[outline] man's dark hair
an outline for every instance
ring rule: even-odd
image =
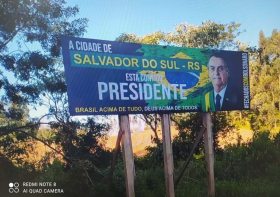
[[[227,62],[227,58],[224,53],[219,52],[215,52],[213,53],[209,56],[209,60],[207,61],[209,61],[211,57],[221,58],[223,60],[228,71],[229,73],[229,67]],[[208,63],[207,66],[208,68]]]

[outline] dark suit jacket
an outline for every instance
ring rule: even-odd
[[[224,95],[223,104],[222,102],[221,110],[218,111],[236,110],[240,110],[243,109],[243,104],[242,91],[239,90],[233,86],[229,84],[228,83],[226,91]],[[201,107],[202,111],[206,112],[209,111],[216,111],[215,109],[215,105],[214,90],[212,86],[211,90],[209,90],[203,93],[201,104]]]
[[[224,95],[223,104],[222,102],[221,110],[219,111],[235,110],[239,110],[243,109],[243,102],[242,95],[239,93],[243,91],[241,91],[236,88],[233,86],[229,84],[228,85],[226,91]],[[214,96],[214,91],[213,94]]]

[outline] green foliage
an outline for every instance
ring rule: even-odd
[[[207,174],[205,166],[204,159],[200,158],[202,159],[198,159],[191,161],[185,173],[184,172],[184,176],[177,187],[176,192],[176,196],[182,196],[182,197],[187,195],[190,196],[207,196],[207,182],[206,180]],[[183,164],[183,163],[182,159],[179,164],[177,169],[175,169],[175,178],[177,174],[178,173],[176,173],[178,169],[180,169]]]
[[[136,171],[136,179],[135,186],[136,190],[135,192],[136,196],[155,197],[160,197],[165,195],[165,188],[164,175],[163,168],[159,166],[147,169],[144,170],[140,169]]]
[[[146,168],[156,167],[157,166],[162,166],[163,168],[163,146],[162,142],[157,143],[157,146],[153,147],[149,146],[150,147],[146,147],[146,151],[149,152],[140,160],[143,162],[138,162],[140,163],[137,165],[145,166],[146,166]],[[142,165],[140,164],[142,163]],[[136,161],[137,163],[137,160]]]
[[[4,157],[9,158],[14,164],[21,165],[25,165],[25,162],[21,156],[21,155],[26,153],[26,149],[28,148],[28,143],[27,143],[31,138],[27,135],[13,128],[18,128],[23,127],[27,124],[29,124],[28,117],[28,110],[26,106],[19,105],[15,104],[13,104],[6,113],[1,113],[0,111],[0,155]],[[34,133],[35,127],[32,128],[26,129],[26,132],[30,133]]]
[[[176,126],[179,131],[179,135],[174,139],[173,144],[173,150],[174,158],[179,157],[178,159],[186,159],[197,137],[199,132],[203,127],[202,118],[200,113],[190,113],[186,114],[175,114],[172,118]],[[214,148],[217,152],[219,148],[218,145],[218,136],[222,136],[231,131],[235,127],[231,123],[229,115],[225,112],[217,112],[212,114],[213,130]],[[197,149],[196,153],[200,153],[203,149],[203,144],[201,140]]]
[[[230,177],[234,180],[246,179],[248,180],[254,177],[256,178],[266,176],[269,174],[269,170],[271,165],[276,166],[280,164],[279,152],[277,140],[279,136],[279,133],[272,141],[270,138],[268,132],[255,133],[252,143],[232,146],[227,148],[222,154],[217,156],[217,169],[216,171],[221,173],[219,177],[227,179]]]
[[[162,32],[156,32],[149,34],[142,37],[138,37],[138,36],[132,33],[124,33],[120,35],[120,36],[116,38],[116,41],[127,42],[135,43],[150,44],[159,44],[164,40],[165,34]]]
[[[260,197],[267,196],[276,197],[278,196],[280,191],[278,186],[280,182],[273,182],[261,179],[252,179],[254,180],[242,181],[218,181],[216,184],[216,194],[217,196],[234,197],[238,196],[241,197]]]
[[[15,103],[23,103],[38,102],[39,95],[43,91],[52,91],[52,87],[56,87],[57,91],[66,91],[63,79],[60,75],[57,69],[57,58],[60,54],[60,37],[62,34],[67,35],[81,35],[85,30],[87,19],[75,19],[71,21],[70,18],[74,17],[78,11],[78,7],[69,7],[65,6],[66,1],[54,1],[56,0],[44,1],[16,0],[1,0],[0,5],[0,50],[1,54],[0,59],[0,67],[3,72],[9,72],[9,75],[13,74],[16,79],[8,78],[2,73],[0,79],[0,88],[5,90],[3,97],[4,104]],[[32,51],[29,48],[25,49],[22,45],[26,46],[30,43],[37,44],[38,48]],[[15,51],[11,51],[10,46],[13,42],[19,49]],[[52,79],[52,85],[45,84]]]
[[[8,186],[10,182],[18,182],[20,183],[26,181],[31,181],[38,176],[38,173],[35,171],[31,171],[30,168],[26,167],[27,166],[23,167],[15,166],[9,159],[2,156],[0,156],[0,166],[2,170],[0,172],[0,186],[1,196],[5,197],[10,195],[8,191]]]
[[[54,140],[55,136],[55,132],[53,130],[46,128],[44,129],[39,129],[37,133],[36,132],[36,137],[37,137],[42,140],[46,142],[52,142]]]
[[[248,116],[251,126],[255,130],[270,130],[279,128],[280,124],[280,62],[280,52],[279,48],[280,38],[280,32],[275,30],[274,29],[271,36],[266,38],[262,31],[260,32],[259,39],[260,48],[255,52],[256,59],[251,63],[250,67],[251,89],[251,107],[253,111]]]
[[[279,187],[277,186],[280,182],[279,176],[280,170],[280,151],[279,146],[280,133],[272,138],[267,132],[259,132],[254,135],[252,142],[245,144],[239,144],[228,147],[218,152],[215,157],[216,196],[277,196],[279,193]],[[194,159],[190,164],[182,180],[178,186],[176,192],[176,196],[206,196],[207,192],[207,173],[204,159]],[[181,160],[177,161],[177,166],[175,170],[175,177],[184,161]],[[153,176],[152,171],[150,176]]]
[[[240,33],[239,29],[240,25],[235,23],[225,24],[219,24],[211,21],[207,21],[202,23],[202,24],[198,26],[189,24],[183,24],[177,25],[174,31],[168,33],[160,32],[156,32],[140,37],[134,34],[127,33],[120,36],[115,40],[119,41],[132,42],[138,43],[149,44],[165,44],[178,46],[189,47],[198,47],[200,48],[205,47],[218,49],[231,48],[237,48],[239,43],[234,40]]]
[[[173,154],[174,163],[176,166],[177,161],[184,160],[186,160],[188,157],[191,151],[192,147],[194,143],[194,138],[191,138],[190,133],[184,132],[179,132],[178,136],[175,137],[172,144],[172,148]]]
[[[53,164],[46,168],[44,172],[38,177],[37,177],[35,181],[41,182],[45,182],[46,180],[50,182],[54,182],[57,184],[57,188],[61,188],[64,190],[64,194],[57,194],[55,195],[62,196],[67,196],[71,197],[82,196],[90,196],[90,185],[83,169],[77,166],[71,169],[69,169],[65,168],[64,164],[57,160],[52,163]]]
[[[273,137],[267,132],[256,132],[251,142],[246,144],[238,144],[226,147],[226,148],[215,153],[215,168],[216,190],[217,196],[277,196],[279,193],[279,187],[277,186],[280,182],[279,176],[280,170],[280,134],[278,134]],[[149,196],[159,196],[163,194],[157,189],[159,185],[164,184],[163,173],[159,176],[159,169],[163,170],[163,166],[158,161],[153,164],[155,148],[153,151],[144,158],[138,158],[135,162],[137,171],[137,191],[141,191],[141,194]],[[176,196],[207,196],[207,174],[204,157],[200,157],[192,160],[185,173],[176,190]],[[175,161],[175,177],[177,176],[184,162],[184,157],[180,155],[176,157],[176,153],[174,153]],[[175,139],[175,143],[182,142],[187,139],[183,136],[179,136]],[[157,181],[157,185],[153,186],[153,191],[146,184],[150,182],[151,186]],[[156,194],[152,192],[157,191]]]
[[[198,26],[188,24],[181,24],[176,27],[175,32],[170,32],[172,33],[167,34],[166,39],[167,43],[172,44],[174,43],[175,45],[187,47],[197,47],[201,48],[204,47],[217,48],[221,49],[231,47],[235,47],[238,45],[234,40],[239,34],[238,28],[240,27],[240,24],[233,23],[227,24],[220,24],[210,21],[207,21]]]
[[[68,7],[64,0],[37,1],[29,0],[0,0],[0,89],[1,93],[0,110],[0,143],[1,149],[5,150],[2,154],[10,156],[9,150],[18,142],[26,140],[32,136],[37,136],[35,134],[37,122],[30,124],[27,106],[35,103],[42,104],[43,97],[49,94],[49,97],[44,98],[57,109],[58,105],[57,100],[63,100],[62,94],[66,92],[66,88],[59,58],[60,52],[60,38],[62,34],[67,35],[81,35],[85,30],[87,19],[73,19],[78,12],[78,7]],[[53,104],[50,100],[55,100]],[[55,117],[59,118],[56,113]],[[30,44],[34,44],[29,48]]]

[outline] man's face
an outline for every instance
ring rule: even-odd
[[[228,69],[223,59],[219,57],[212,56],[209,61],[208,65],[209,77],[212,82],[214,88],[216,92],[218,92],[224,88],[228,82],[228,80],[229,74]]]

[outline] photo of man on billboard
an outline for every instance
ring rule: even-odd
[[[238,77],[233,78],[232,73],[230,69],[234,69],[229,67],[228,61],[225,55],[222,53],[216,52],[218,53],[213,53],[210,57],[207,65],[209,80],[212,84],[212,88],[204,94],[202,104],[202,111],[224,111],[236,109],[242,109],[243,105],[242,91],[241,84],[238,90],[238,87],[241,80],[237,80]],[[233,74],[239,74],[238,72]],[[235,70],[240,70],[239,68]]]

